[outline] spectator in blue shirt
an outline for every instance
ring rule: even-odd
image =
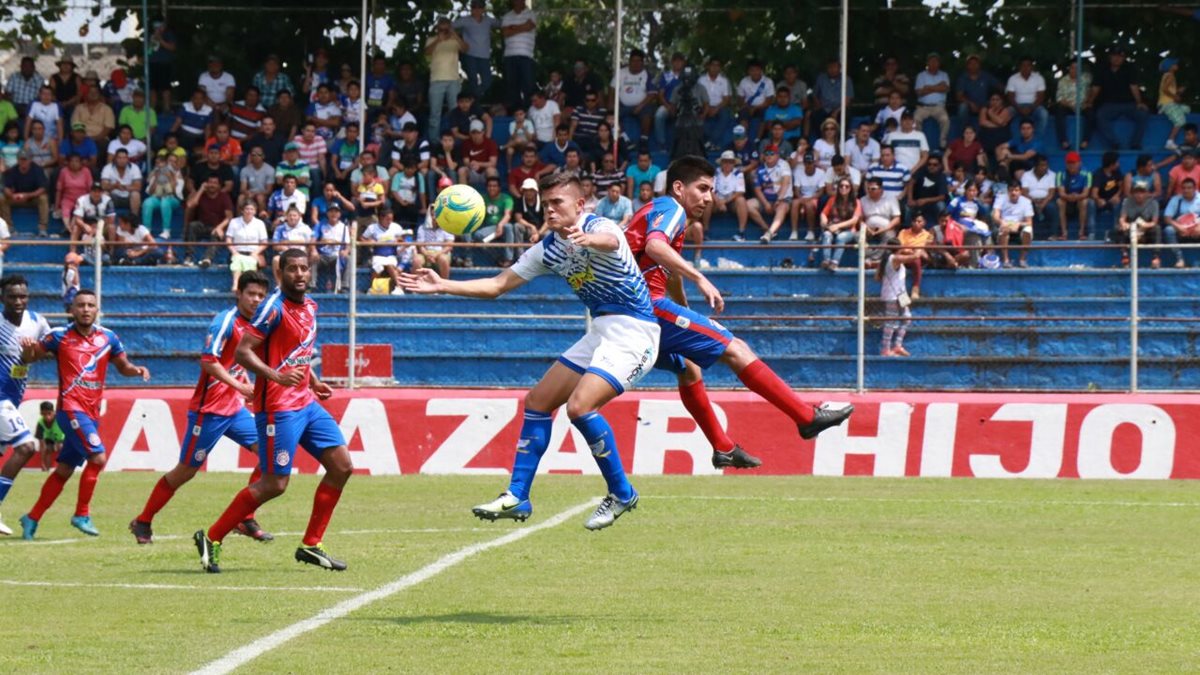
[[[981,110],[987,107],[990,94],[1001,86],[998,80],[990,73],[982,69],[981,58],[975,54],[967,55],[965,71],[956,78],[955,86],[956,98],[958,103],[957,118],[960,126],[978,126],[978,119]]]
[[[1067,224],[1070,211],[1077,212],[1079,221],[1079,240],[1088,239],[1093,228],[1096,206],[1091,197],[1092,175],[1081,170],[1082,163],[1080,153],[1072,151],[1066,154],[1066,170],[1057,174],[1057,197],[1061,238],[1067,240]]]
[[[66,157],[72,154],[78,154],[85,165],[92,171],[94,175],[98,175],[97,170],[97,161],[98,149],[93,139],[86,135],[86,126],[81,123],[74,123],[71,128],[71,133],[60,142],[59,149],[59,157]]]
[[[376,57],[372,62],[372,72],[367,75],[365,83],[366,101],[369,111],[369,115],[373,117],[379,110],[389,110],[395,98],[395,81],[387,71],[386,60],[382,57]]]
[[[849,105],[854,97],[853,81],[846,79],[846,88],[845,99],[841,97],[840,87],[844,76],[840,62],[836,60],[829,60],[826,65],[826,69],[816,77],[813,93],[813,97],[816,105],[810,124],[810,129],[818,129],[821,122],[828,118],[838,118],[842,107]]]
[[[566,151],[573,149],[580,152],[579,146],[570,137],[570,127],[565,124],[561,124],[556,128],[554,141],[543,146],[539,153],[539,158],[542,163],[549,166],[560,168],[566,165]]]
[[[784,127],[784,138],[794,143],[802,136],[802,127],[804,114],[803,109],[792,101],[791,92],[787,87],[781,87],[776,90],[775,102],[765,110],[760,136],[764,137],[768,134],[771,122],[776,121],[782,122]]]
[[[996,158],[1000,164],[1011,171],[1015,170],[1016,165],[1027,168],[1031,166],[1034,157],[1043,153],[1042,144],[1035,134],[1035,126],[1032,120],[1027,119],[1022,121],[1020,125],[1018,138],[996,147]]]
[[[606,198],[600,199],[596,206],[595,215],[610,219],[624,230],[633,213],[632,202],[622,194],[622,187],[620,183],[614,183],[608,187]]]
[[[653,164],[650,152],[647,148],[643,147],[639,151],[635,164],[630,166],[626,169],[626,192],[631,195],[637,194],[638,189],[643,182],[648,182],[653,185],[655,178],[662,169]]]

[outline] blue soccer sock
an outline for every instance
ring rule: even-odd
[[[604,417],[597,412],[591,412],[572,421],[573,425],[579,430],[586,440],[608,486],[608,491],[623,502],[629,501],[634,496],[634,489],[627,479],[620,458],[612,429]]]
[[[13,484],[13,479],[4,477],[0,477],[0,502],[2,504]]]
[[[552,426],[551,414],[526,409],[514,462],[509,490],[513,495],[522,500],[528,499],[531,486],[541,459],[547,449]]]

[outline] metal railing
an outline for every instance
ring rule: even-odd
[[[912,315],[910,322],[922,325],[946,324],[959,327],[1005,323],[1015,331],[1038,324],[1059,325],[1128,325],[1129,339],[1127,391],[1139,391],[1140,329],[1147,320],[1156,325],[1195,326],[1200,316],[1142,316],[1139,253],[1167,249],[1200,250],[1200,243],[1160,244],[1139,244],[1135,239],[1129,247],[1116,244],[1039,243],[1031,249],[1040,250],[1069,249],[1110,250],[1128,248],[1133,262],[1125,271],[1128,276],[1128,314],[1124,316],[1089,314],[1086,310],[1050,316],[1034,313],[1006,314],[960,312]],[[757,249],[774,253],[793,250],[800,254],[792,267],[803,269],[801,257],[823,249],[841,248],[857,250],[857,263],[852,270],[856,277],[856,291],[853,296],[795,299],[797,311],[812,302],[843,303],[853,300],[854,312],[816,313],[809,311],[765,313],[737,313],[737,298],[731,299],[731,311],[722,316],[722,321],[776,326],[785,331],[803,324],[854,324],[854,391],[867,391],[868,328],[888,317],[867,311],[876,301],[870,298],[868,252],[872,248],[861,230],[856,242],[844,246],[782,241]],[[354,355],[359,342],[359,321],[393,319],[397,321],[443,319],[562,321],[590,321],[585,311],[574,313],[461,312],[379,311],[378,306],[360,312],[361,275],[374,247],[396,245],[404,250],[417,246],[410,242],[375,244],[361,242],[356,246],[346,246],[347,263],[354,272],[351,276],[353,288],[346,290],[346,311],[321,311],[322,318],[344,321],[350,355]],[[132,268],[114,263],[117,246],[97,239],[88,241],[42,240],[9,240],[8,261],[0,254],[0,272],[39,269],[39,264],[29,262],[34,256],[22,255],[33,247],[55,248],[64,253],[69,247],[90,252],[89,263],[79,269],[80,277],[90,279],[103,311],[106,275],[119,275]],[[104,312],[110,318],[161,318],[206,319],[209,313],[181,309]],[[441,245],[461,254],[507,248],[522,249],[530,245],[521,243],[494,243],[482,244],[459,242]],[[685,258],[730,249],[746,250],[755,245],[708,242],[685,250]],[[189,247],[223,250],[229,247],[223,242],[190,242]],[[352,388],[358,387],[356,368],[349,367],[347,385]],[[954,250],[992,250],[997,246],[954,246]],[[32,287],[35,299],[45,298],[47,289]],[[160,243],[162,248],[179,249],[180,242]],[[791,271],[777,266],[767,268],[777,274],[787,274]],[[64,312],[45,312],[57,321],[65,318]],[[318,287],[314,268],[313,293],[325,292]],[[351,221],[351,236],[357,239],[358,227]],[[214,290],[202,285],[201,292],[211,297]],[[975,299],[982,302],[998,302],[1003,298]],[[1023,248],[1017,243],[1008,247],[1013,253]],[[1059,296],[1045,296],[1056,301],[1070,300]],[[950,247],[927,246],[931,252]],[[764,268],[748,267],[744,271],[755,272]],[[302,246],[311,249],[321,245],[311,243]],[[41,258],[62,259],[57,254]],[[42,262],[40,270],[53,263]],[[927,292],[922,301],[932,299]],[[267,275],[272,276],[268,262]]]

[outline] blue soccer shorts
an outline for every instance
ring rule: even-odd
[[[730,331],[715,321],[666,298],[654,300],[654,311],[661,329],[660,354],[683,356],[704,369],[710,367],[722,357],[734,336]],[[660,357],[657,367],[678,372],[672,365]]]
[[[58,462],[66,463],[76,467],[82,466],[91,455],[100,454],[106,451],[98,434],[98,426],[96,420],[81,412],[59,410],[56,414],[56,420],[59,426],[64,432],[65,438],[57,458]]]
[[[246,449],[254,449],[258,441],[258,434],[254,416],[244,408],[233,415],[227,416],[189,411],[187,417],[187,428],[181,444],[179,463],[196,469],[203,465],[208,455],[222,437],[227,437]]]
[[[255,414],[259,447],[259,458],[265,474],[290,475],[297,446],[302,448],[318,460],[325,449],[346,445],[345,439],[339,427],[332,417],[320,404],[314,401],[300,410],[281,412],[260,412]]]

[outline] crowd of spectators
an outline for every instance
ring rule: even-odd
[[[348,288],[349,221],[356,223],[380,292],[392,292],[400,269],[427,264],[449,273],[452,237],[432,224],[427,208],[438,191],[451,183],[471,184],[483,194],[488,215],[475,240],[508,245],[487,249],[498,265],[512,264],[519,243],[536,241],[545,232],[536,179],[555,170],[578,171],[584,179],[588,209],[624,224],[640,206],[665,192],[665,168],[654,161],[669,150],[682,117],[694,115],[703,132],[702,147],[718,165],[713,208],[693,231],[698,242],[714,214],[732,214],[738,240],[821,242],[809,262],[833,271],[862,228],[872,245],[945,246],[919,258],[932,265],[1010,265],[1009,242],[1030,243],[1036,231],[1065,240],[1073,218],[1079,239],[1095,238],[1103,216],[1112,241],[1128,242],[1132,231],[1151,243],[1200,238],[1196,131],[1176,78],[1181,64],[1171,57],[1161,62],[1158,108],[1173,124],[1160,161],[1145,153],[1132,174],[1121,173],[1116,152],[1105,153],[1100,170],[1086,173],[1074,149],[1052,168],[1048,155],[1073,148],[1086,150],[1094,132],[1112,149],[1142,150],[1149,102],[1120,46],[1111,48],[1095,72],[1077,72],[1074,62],[1061,64],[1052,95],[1039,63],[1025,57],[1006,80],[991,74],[978,55],[967,55],[953,75],[937,52],[928,54],[920,72],[910,78],[897,58],[886,58],[868,96],[860,97],[836,60],[828,61],[808,85],[798,66],[784,65],[776,80],[754,59],[736,84],[718,57],[692,68],[683,54],[673,54],[659,73],[650,72],[655,59],[635,48],[613,79],[605,83],[582,59],[536,82],[537,15],[521,0],[496,18],[481,0],[471,0],[468,13],[439,20],[416,58],[426,59],[428,79],[420,79],[416,59],[374,57],[362,83],[348,63],[336,69],[325,50],[317,49],[295,81],[272,55],[251,75],[229,73],[217,54],[195,78],[173,72],[174,36],[164,24],[155,24],[150,62],[150,97],[119,69],[103,83],[95,71],[78,75],[69,57],[46,80],[27,57],[6,83],[0,109],[0,160],[4,165],[0,217],[10,223],[12,208],[36,209],[39,236],[67,235],[81,243],[103,234],[105,255],[118,263],[208,265],[228,260],[232,275],[269,265],[271,253],[302,245],[310,249],[324,290]],[[502,87],[493,87],[492,40],[498,31],[503,47]],[[1077,100],[1084,114],[1078,145],[1069,131]],[[1123,138],[1114,123],[1131,119],[1133,132]],[[172,100],[179,80],[187,94],[178,106]],[[169,111],[170,128],[158,128],[158,115]],[[840,129],[842,110],[854,124]],[[1171,166],[1165,186],[1158,171]],[[171,233],[181,212],[182,232]],[[1014,263],[1026,265],[1025,248]]]

